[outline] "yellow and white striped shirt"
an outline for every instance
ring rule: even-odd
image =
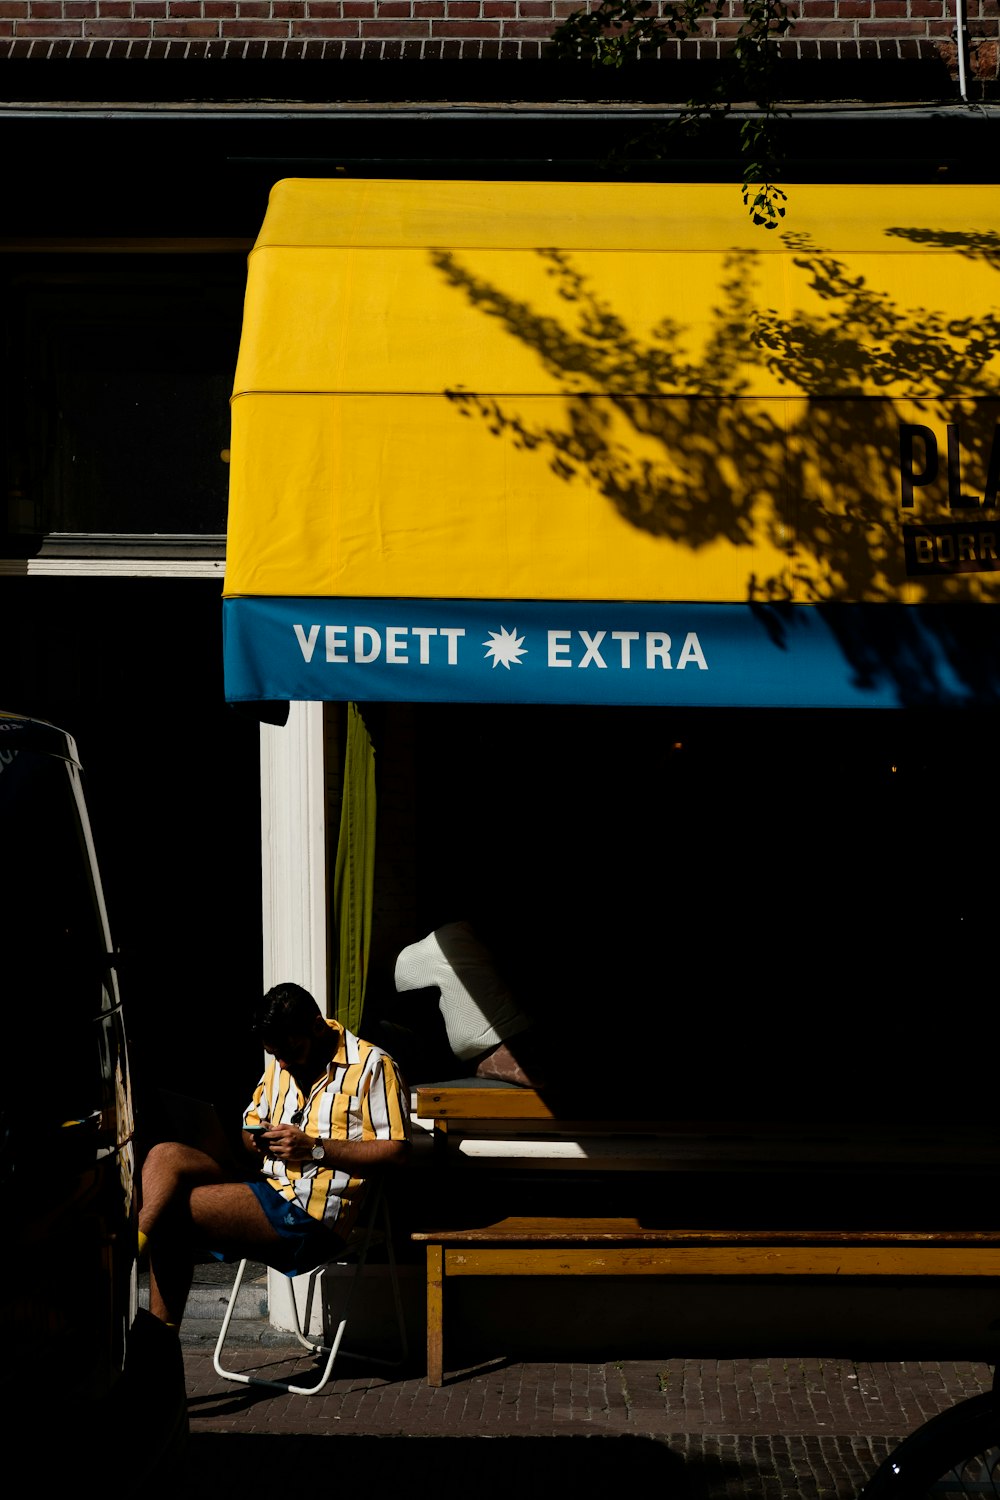
[[[328,1068],[305,1097],[293,1076],[271,1056],[243,1118],[244,1126],[294,1124],[316,1140],[409,1140],[408,1102],[395,1063],[388,1055],[331,1020],[326,1023],[338,1034],[338,1046]],[[351,1227],[364,1179],[315,1162],[292,1164],[265,1156],[262,1168],[264,1177],[277,1192],[315,1218],[345,1234]]]

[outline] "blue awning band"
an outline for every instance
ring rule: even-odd
[[[709,707],[895,708],[905,706],[995,706],[1000,699],[1000,612],[980,606],[701,604],[677,603],[418,600],[241,597],[224,601],[226,697],[233,702],[272,700],[460,702]]]

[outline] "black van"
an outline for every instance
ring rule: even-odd
[[[101,1462],[111,1495],[138,1493],[181,1461],[187,1433],[183,1369],[177,1338],[137,1306],[137,1192],[132,1095],[121,1003],[108,921],[74,740],[68,733],[42,721],[0,712],[0,885],[3,1085],[0,1089],[0,1163],[4,1228],[0,1238],[0,1384],[8,1434],[16,1439],[28,1425],[44,1446],[25,1453],[36,1482],[94,1477],[93,1460]]]

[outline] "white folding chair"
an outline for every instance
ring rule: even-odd
[[[214,1368],[225,1379],[243,1384],[264,1386],[304,1395],[317,1394],[328,1383],[337,1359],[362,1359],[373,1365],[397,1368],[405,1361],[408,1350],[406,1329],[392,1238],[388,1204],[380,1181],[370,1182],[361,1221],[345,1246],[339,1248],[330,1259],[305,1272],[288,1274],[291,1280],[303,1275],[309,1280],[304,1312],[301,1318],[293,1287],[291,1299],[295,1334],[300,1344],[319,1357],[326,1356],[324,1368],[313,1385],[298,1385],[291,1380],[272,1380],[223,1367],[222,1354],[247,1263],[245,1259],[239,1263],[214,1353]],[[400,1346],[399,1358],[389,1359],[343,1349],[341,1345],[353,1297],[366,1263],[376,1225],[384,1238]],[[312,1323],[312,1311],[317,1298],[325,1324],[326,1312],[321,1297],[325,1273],[352,1264],[353,1272],[343,1296],[336,1328],[329,1344],[302,1331]]]

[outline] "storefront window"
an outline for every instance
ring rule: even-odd
[[[89,535],[223,537],[228,485],[229,401],[239,339],[245,257],[230,253],[218,255],[38,255],[5,259],[8,392],[5,427],[6,530],[17,551],[36,551],[54,536],[82,539]]]
[[[995,924],[990,883],[975,878],[983,829],[966,794],[982,769],[996,762],[999,729],[994,711],[647,710],[434,704],[405,709],[416,758],[406,797],[380,802],[379,871],[399,865],[411,840],[414,905],[379,988],[376,954],[369,980],[374,1015],[380,995],[389,995],[402,1024],[417,1005],[409,993],[392,997],[392,969],[398,949],[446,922],[467,919],[486,942],[519,1002],[548,1030],[565,1081],[635,1110],[651,1097],[665,1118],[921,1121],[936,1091],[958,1089],[965,1121],[995,1116],[994,1093],[980,1084],[991,1031],[973,1036],[968,1023],[993,985],[991,937]]]

